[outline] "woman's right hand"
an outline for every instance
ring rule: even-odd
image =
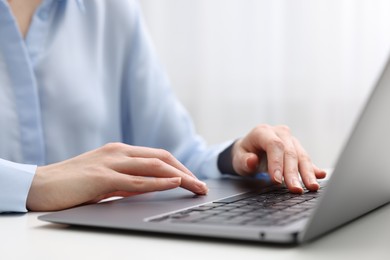
[[[206,194],[208,190],[205,184],[197,179],[193,174],[172,155],[165,150],[134,146],[118,143],[111,143],[102,147],[62,162],[40,167],[36,171],[27,199],[27,208],[32,211],[47,211],[60,210],[87,203],[93,203],[114,196],[128,196],[140,193],[155,191],[159,191],[181,187],[200,195]]]

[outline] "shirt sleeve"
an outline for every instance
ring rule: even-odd
[[[205,142],[196,132],[192,121],[186,110],[173,93],[167,76],[159,63],[143,20],[138,6],[132,9],[133,18],[130,39],[129,53],[127,62],[123,89],[125,109],[124,118],[124,137],[130,144],[167,149],[188,168],[200,178],[217,178],[221,176],[217,166],[217,158],[220,152],[229,145],[232,141],[208,147]]]
[[[0,213],[9,212],[27,212],[26,205],[27,198],[30,187],[34,176],[36,171],[37,165],[20,164],[0,159]]]

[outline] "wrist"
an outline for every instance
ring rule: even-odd
[[[218,158],[217,163],[219,171],[223,174],[236,175],[238,175],[233,166],[233,152],[235,145],[237,141],[236,141],[231,144],[218,155]]]

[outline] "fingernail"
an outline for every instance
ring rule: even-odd
[[[274,179],[277,181],[275,182],[282,183],[282,174],[280,170],[276,170],[274,173]]]
[[[292,186],[296,187],[297,188],[302,188],[301,184],[297,179],[293,179],[292,182]]]
[[[311,188],[317,190],[321,187],[320,186],[319,184],[315,179],[311,179],[310,182]]]
[[[295,179],[291,179],[290,182],[289,188],[291,192],[299,194],[302,194],[304,191],[304,189],[303,189],[301,184],[300,181],[294,178]]]

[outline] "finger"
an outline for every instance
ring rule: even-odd
[[[256,154],[249,152],[248,152],[241,148],[238,148],[233,159],[233,164],[236,172],[243,176],[247,176],[257,172],[259,165],[259,158]]]
[[[297,150],[299,151],[299,170],[301,174],[302,178],[303,181],[305,185],[309,190],[314,191],[318,190],[320,188],[320,184],[318,183],[317,179],[321,179],[326,177],[326,173],[325,171],[320,169],[312,163],[307,153],[296,138],[293,139],[293,140]]]
[[[188,169],[182,164],[171,154],[169,152],[162,149],[149,148],[147,147],[133,146],[121,143],[110,143],[103,146],[102,152],[112,155],[124,154],[128,157],[154,158],[157,158],[167,163],[180,170],[186,174],[193,177],[197,179],[197,177]]]
[[[278,183],[282,183],[282,177],[284,162],[284,145],[281,139],[279,138],[271,127],[267,125],[260,125],[253,130],[247,137],[243,139],[242,145],[245,150],[253,153],[258,154],[264,151],[267,155],[268,167],[268,171],[272,180]]]
[[[327,174],[325,170],[318,168],[317,166],[313,164],[314,172],[317,179],[323,179],[325,178]]]
[[[206,194],[208,190],[206,185],[202,182],[183,172],[167,163],[156,158],[127,158],[119,164],[123,164],[119,167],[122,169],[121,173],[135,176],[154,177],[160,178],[171,177],[181,177],[181,187],[182,187],[197,194]]]
[[[243,176],[249,176],[256,173],[264,173],[268,172],[268,167],[267,156],[265,152],[263,152],[258,155],[255,154],[250,152],[246,152],[242,150],[239,153],[233,160],[238,160],[235,164],[237,169],[236,168],[236,172]]]
[[[127,155],[131,157],[153,158],[157,158],[166,163],[178,169],[184,173],[197,179],[197,177],[187,168],[170,153],[167,151],[162,149],[158,149],[145,147],[136,147],[136,149],[129,149]],[[135,147],[133,146],[129,146],[133,148]]]
[[[118,191],[139,192],[144,192],[161,191],[175,188],[179,187],[181,183],[181,177],[165,178],[154,178],[138,176],[134,176],[121,174],[117,174],[113,179],[115,187]]]
[[[307,153],[296,138],[293,138],[293,142],[298,154],[298,158],[299,162],[298,163],[299,171],[301,175],[303,183],[305,184],[306,188],[312,191],[315,191],[319,189],[320,185],[318,184],[313,165],[310,158]]]
[[[291,192],[298,193],[302,193],[303,189],[300,181],[298,169],[298,154],[295,146],[291,137],[290,131],[286,128],[278,128],[277,132],[282,141],[284,145],[284,163],[283,174],[286,185]]]

